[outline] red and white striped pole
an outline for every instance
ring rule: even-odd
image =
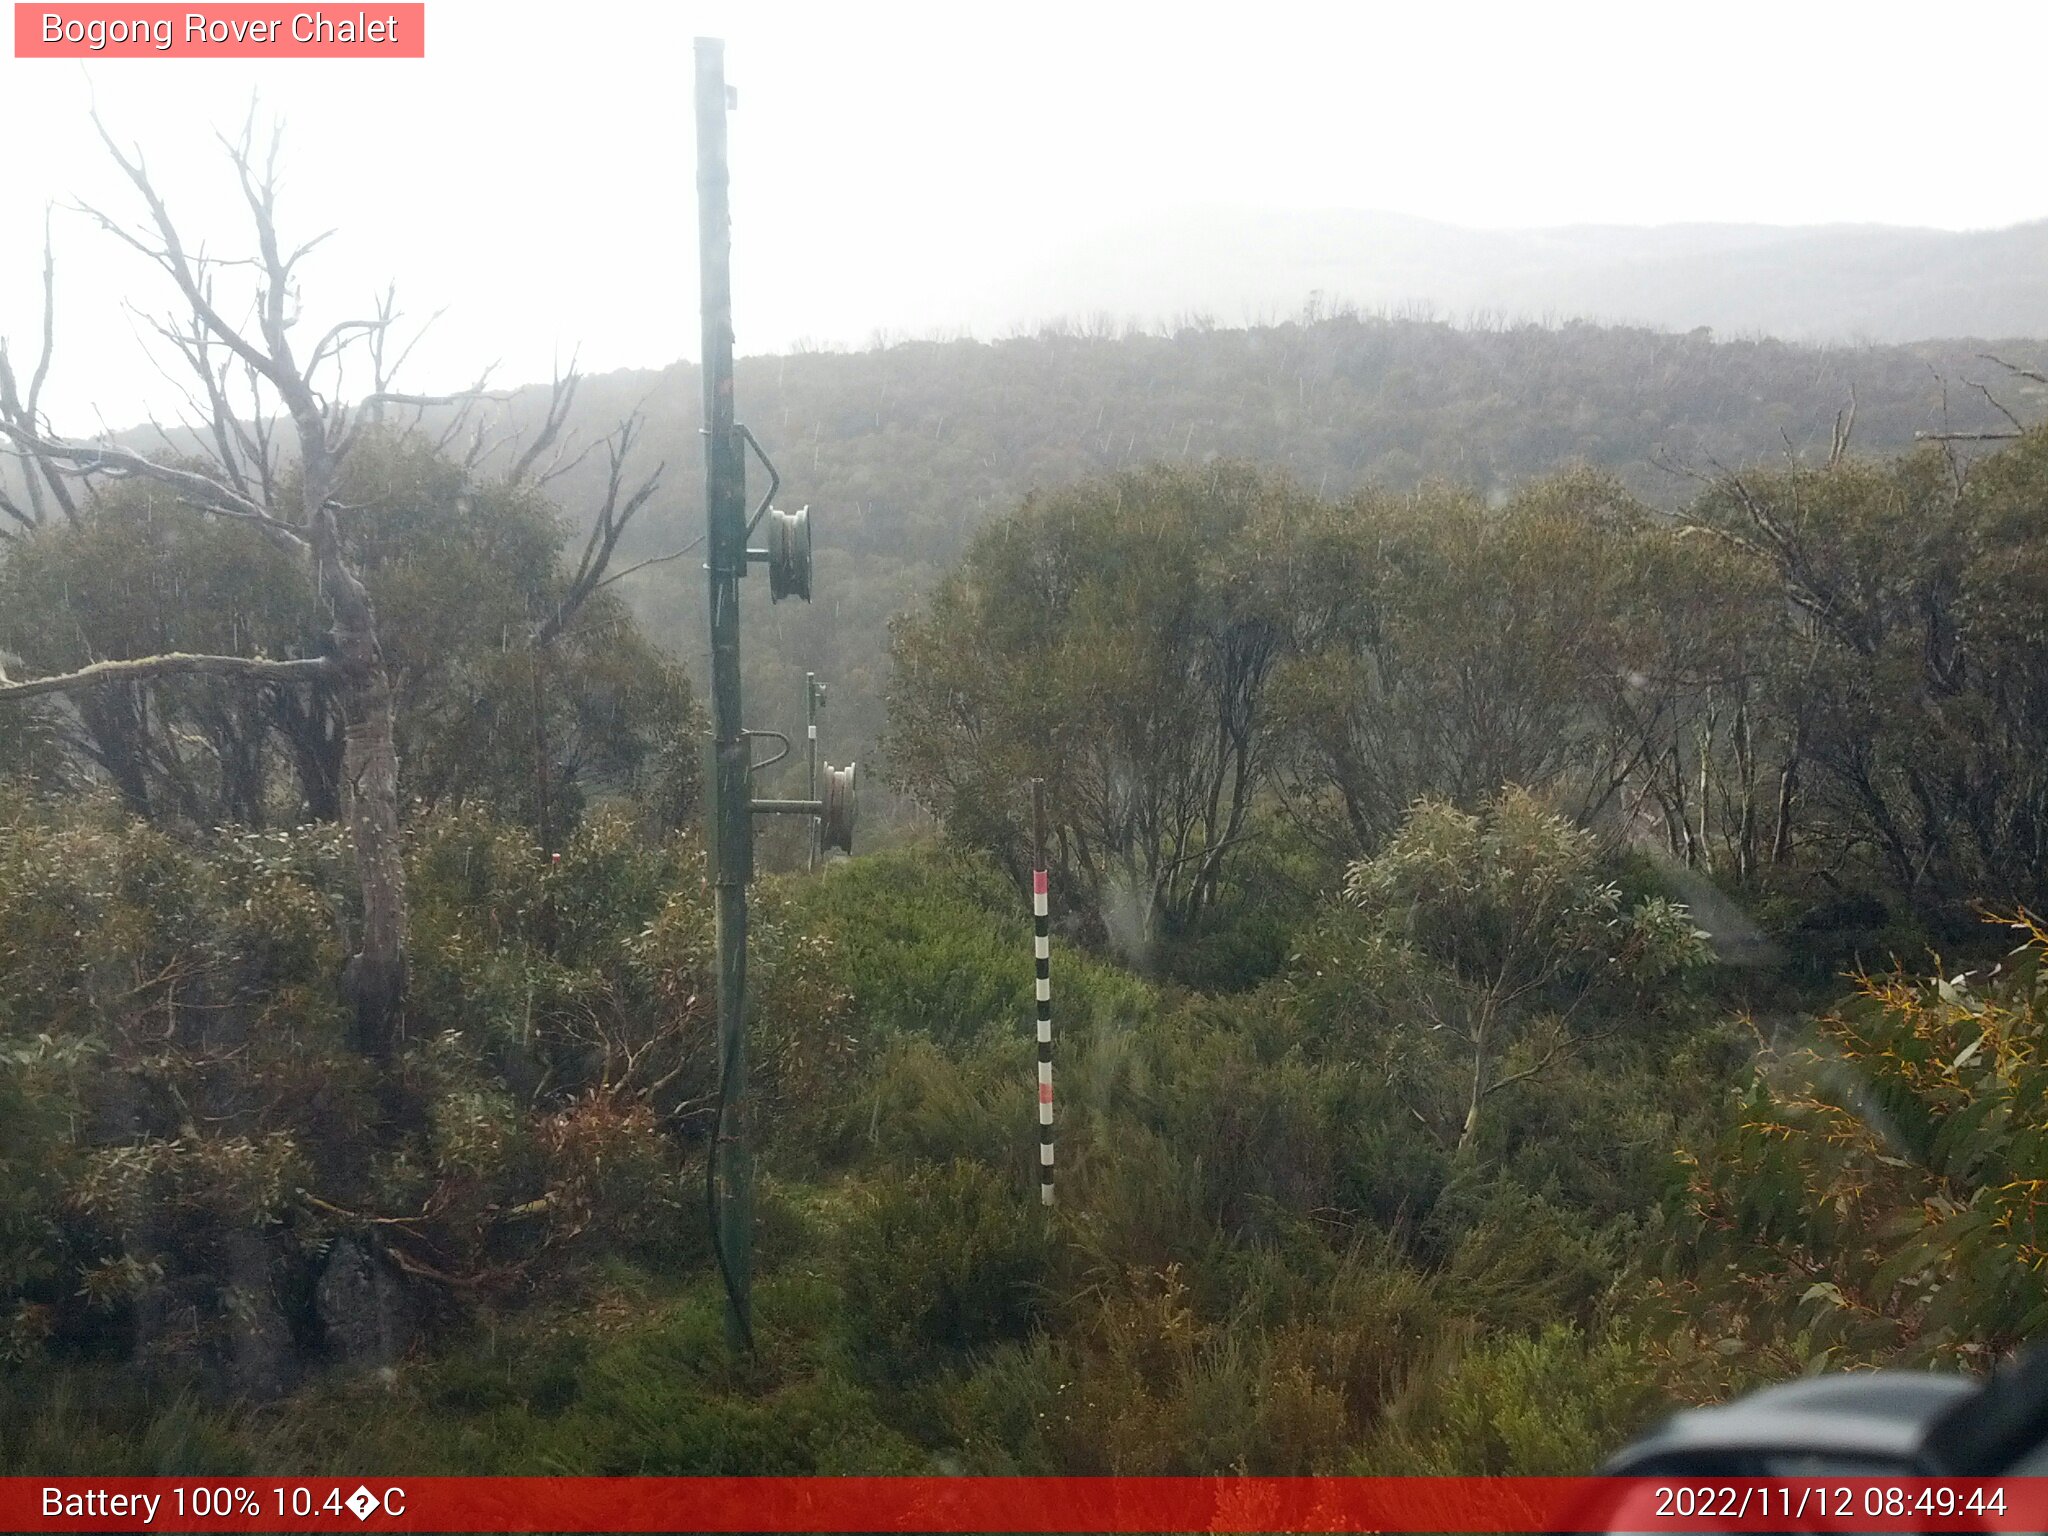
[[[1049,969],[1049,916],[1048,879],[1045,864],[1045,821],[1043,780],[1032,780],[1033,845],[1033,891],[1039,1141],[1041,1203],[1050,1207],[1054,1202],[1054,1108],[1052,1078],[1052,1035]]]

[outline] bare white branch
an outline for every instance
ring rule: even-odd
[[[0,672],[0,702],[56,693],[67,693],[110,683],[138,681],[176,675],[202,675],[234,678],[252,682],[301,683],[318,681],[335,676],[335,664],[324,658],[277,660],[228,656],[169,653],[152,657],[98,662],[73,672],[14,683]]]

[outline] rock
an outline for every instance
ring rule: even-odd
[[[316,1311],[325,1332],[330,1353],[337,1362],[351,1366],[391,1368],[402,1354],[409,1330],[405,1301],[401,1287],[388,1269],[354,1240],[344,1237],[334,1242],[316,1288]]]
[[[284,1395],[298,1379],[298,1362],[291,1330],[271,1280],[270,1252],[257,1233],[235,1233],[226,1259],[229,1276],[221,1287],[220,1300],[224,1326],[221,1348],[227,1386],[246,1400],[266,1401]]]

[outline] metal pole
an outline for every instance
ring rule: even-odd
[[[806,673],[807,738],[809,762],[807,795],[813,802],[820,798],[818,780],[818,737],[817,724],[818,688],[815,673]],[[821,837],[821,823],[813,818],[808,827],[807,869],[814,872],[817,866]]]
[[[1045,813],[1043,780],[1034,778],[1031,782],[1033,833],[1033,899],[1038,1092],[1041,1202],[1046,1206],[1054,1205],[1054,1108],[1052,1078],[1052,1035],[1049,964],[1049,887],[1045,861]]]
[[[726,1329],[734,1348],[751,1346],[752,1167],[744,1038],[747,920],[746,887],[751,874],[750,745],[742,727],[739,643],[739,584],[747,563],[743,448],[735,424],[726,115],[729,107],[721,40],[698,37],[695,41],[695,97],[699,195],[706,498],[714,753],[711,841],[714,858],[720,1111],[713,1131],[717,1173],[715,1239],[727,1292]]]

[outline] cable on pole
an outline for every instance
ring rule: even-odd
[[[750,1298],[742,1291],[727,1255],[721,1227],[722,1207],[718,1189],[718,1151],[724,1132],[725,1111],[735,1057],[729,1055],[719,1075],[706,1160],[706,1205],[710,1242],[727,1298],[728,1314],[747,1353],[755,1353],[755,1342],[751,1327]]]

